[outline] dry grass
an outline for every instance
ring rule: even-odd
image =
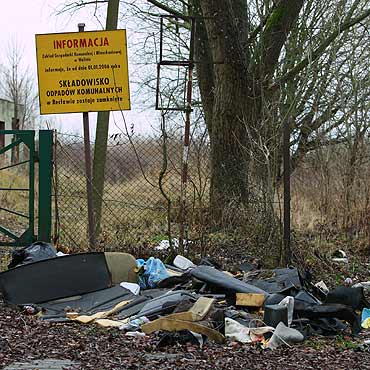
[[[346,159],[345,152],[337,148],[328,153],[326,161],[319,161],[320,155],[315,153],[304,162],[292,177],[292,217],[293,225],[300,231],[338,230],[344,232],[350,236],[357,237],[361,235],[370,236],[370,150],[361,154],[361,160],[355,168],[351,168]],[[353,182],[348,181],[353,174]]]
[[[28,214],[29,201],[28,192],[9,190],[0,191],[0,203],[1,207],[24,214]],[[3,188],[13,189],[18,188],[28,188],[28,177],[22,172],[9,169],[7,170],[2,170],[0,178],[0,187]],[[5,227],[10,229],[11,231],[20,232],[24,230],[27,226],[27,220],[21,217],[2,210],[0,210],[0,224]]]

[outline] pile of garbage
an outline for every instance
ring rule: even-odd
[[[243,263],[232,273],[223,270],[216,264],[205,258],[197,265],[185,257],[178,254],[171,265],[164,264],[160,259],[152,257],[146,260],[138,259],[128,253],[110,252],[85,253],[66,255],[58,252],[49,244],[38,242],[13,254],[8,270],[0,274],[0,291],[6,303],[19,306],[25,313],[34,315],[40,320],[52,322],[80,323],[86,325],[97,325],[124,331],[127,336],[142,337],[158,332],[162,346],[177,342],[193,342],[202,346],[207,340],[222,343],[228,340],[244,343],[255,343],[266,349],[274,349],[282,345],[289,346],[301,342],[313,335],[330,336],[349,331],[355,336],[364,328],[370,328],[370,305],[364,295],[364,289],[369,289],[369,284],[363,283],[351,286],[347,283],[330,291],[323,281],[315,283],[309,274],[302,274],[298,269],[293,267],[264,270],[254,261]]]

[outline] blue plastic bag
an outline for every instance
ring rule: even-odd
[[[146,289],[155,288],[158,283],[165,278],[169,277],[167,270],[162,261],[157,258],[151,257],[146,261],[138,258],[137,263],[138,268],[143,270],[142,273],[139,273],[138,280],[139,285],[142,289]]]

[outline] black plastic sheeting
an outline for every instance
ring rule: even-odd
[[[277,276],[270,279],[266,285],[261,279],[261,284],[257,284],[264,287],[270,291],[283,291],[278,293],[273,293],[265,300],[264,305],[278,304],[288,293],[294,297],[294,317],[293,326],[300,331],[306,336],[313,334],[326,335],[334,335],[348,327],[339,320],[347,321],[351,325],[352,335],[357,335],[361,329],[360,317],[356,314],[355,309],[361,309],[368,306],[362,289],[343,287],[339,287],[330,292],[323,303],[303,287],[305,280],[301,279],[296,269],[279,269]],[[307,320],[306,326],[301,323]],[[253,284],[257,281],[253,279]]]
[[[128,300],[136,301],[142,297],[137,297],[128,290],[118,285],[109,288],[81,295],[53,301],[42,303],[38,305],[43,311],[42,320],[51,321],[63,321],[68,320],[66,317],[66,309],[72,312],[77,312],[82,315],[91,315],[97,312],[104,311],[108,311],[121,301]],[[145,302],[147,300],[143,297]]]
[[[370,303],[366,299],[364,295],[363,287],[356,287],[356,288],[340,286],[329,292],[325,300],[325,303],[337,303],[344,304],[351,307],[355,310],[361,310],[366,307],[370,307]]]
[[[117,316],[118,319],[121,320],[131,317],[138,314],[147,303],[151,300],[163,295],[168,292],[168,290],[162,289],[150,289],[146,290],[142,290],[139,295],[134,301],[129,303],[123,307],[120,311]]]
[[[289,294],[291,290],[299,291],[303,288],[302,280],[297,269],[295,268],[282,268],[273,270],[274,276],[270,278],[266,279],[248,279],[247,282],[252,285],[261,289],[269,293],[280,293]]]
[[[195,268],[190,271],[191,276],[206,283],[218,293],[224,292],[233,293],[256,293],[263,294],[268,297],[268,293],[264,290],[252,285],[239,280],[227,274],[212,267],[202,265]]]
[[[2,292],[4,300],[10,303],[21,305],[32,303],[38,303],[82,294],[107,288],[111,286],[111,278],[105,258],[104,253],[83,253],[48,259],[20,266],[0,273],[0,289]]]
[[[47,321],[59,322],[70,321],[66,316],[66,311],[77,312],[81,315],[92,315],[97,312],[110,310],[118,303],[125,300],[130,301],[127,305],[123,306],[117,314],[117,319],[120,320],[130,317],[132,319],[143,316],[147,316],[148,318],[152,318],[170,313],[181,303],[190,300],[193,304],[196,300],[197,296],[186,291],[181,290],[175,291],[171,291],[160,289],[145,290],[141,292],[142,295],[138,296],[134,295],[128,290],[117,285],[110,288],[73,297],[38,304],[38,307],[42,309],[43,313],[42,320]]]
[[[197,296],[187,291],[183,290],[176,291],[171,291],[152,299],[146,303],[144,307],[137,313],[136,317],[145,316],[150,319],[158,315],[165,315],[170,313],[177,307],[179,303],[186,301],[196,302]]]
[[[349,306],[341,304],[329,304],[313,305],[297,303],[295,301],[294,312],[295,317],[301,317],[309,319],[330,319],[334,318],[348,322],[351,326],[352,330],[352,334],[357,335],[361,330],[361,322],[359,316],[357,316],[353,309]]]

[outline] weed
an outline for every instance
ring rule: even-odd
[[[355,349],[358,347],[358,343],[353,342],[351,339],[342,335],[337,335],[336,338],[335,345],[341,348],[348,349]]]

